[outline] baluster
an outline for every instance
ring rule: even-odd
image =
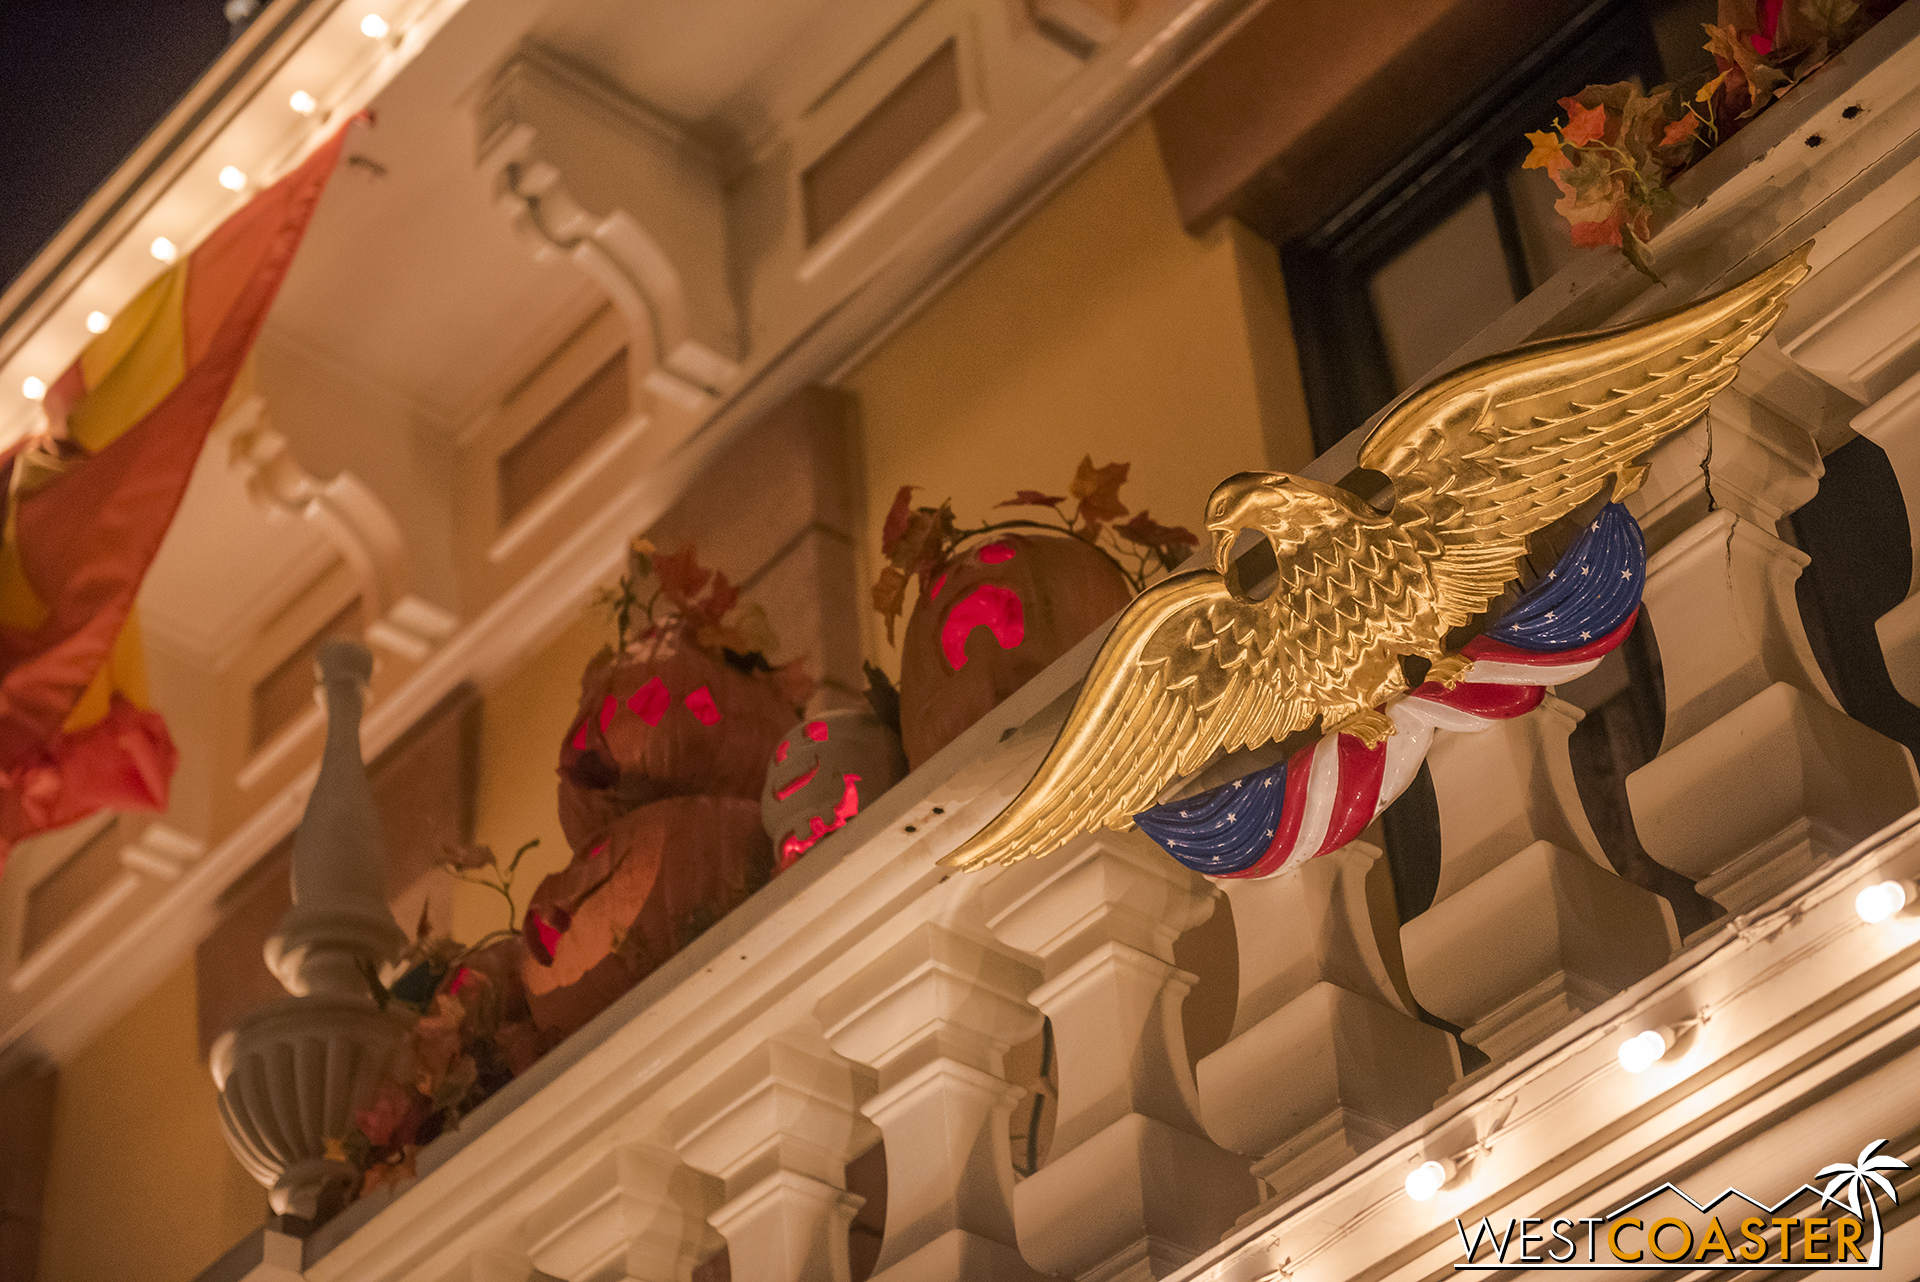
[[[1707,420],[1656,453],[1654,475],[1632,504],[1658,549],[1650,559],[1645,603],[1661,644],[1668,721],[1660,755],[1626,781],[1638,835],[1650,856],[1696,880],[1699,889],[1733,913],[1753,908],[1920,802],[1912,762],[1904,748],[1842,714],[1812,655],[1795,602],[1794,584],[1808,559],[1774,534],[1781,519],[1813,495],[1823,466],[1808,431],[1731,390],[1716,398]],[[1714,508],[1669,538],[1666,530],[1696,510],[1709,485]]]
[[[521,1282],[531,1267],[550,1277],[577,1280],[623,1277],[639,1282],[677,1282],[718,1245],[706,1218],[718,1207],[720,1181],[689,1168],[671,1152],[630,1144],[604,1154],[532,1213],[515,1239],[498,1241],[487,1256],[498,1275]],[[476,1278],[497,1276],[476,1266]]]
[[[1391,882],[1377,846],[1357,841],[1277,877],[1220,882],[1233,910],[1239,956],[1239,993],[1231,1038],[1197,1065],[1199,1099],[1209,1132],[1222,1145],[1255,1160],[1250,1168],[1272,1196],[1283,1197],[1310,1184],[1424,1114],[1460,1075],[1459,1055],[1449,1034],[1415,1019],[1387,955],[1396,927]]]
[[[710,1219],[720,1206],[721,1183],[681,1162],[674,1153],[647,1146],[629,1145],[618,1150],[616,1170],[619,1183],[621,1213],[626,1239],[626,1273],[631,1282],[681,1282],[702,1259],[720,1249]]]
[[[671,1115],[676,1148],[688,1165],[723,1180],[726,1200],[708,1219],[727,1241],[733,1275],[756,1282],[848,1282],[847,1238],[850,1222],[864,1200],[845,1191],[845,1164],[872,1145],[877,1137],[859,1108],[873,1088],[870,1076],[821,1047],[809,1046],[796,1034],[765,1042],[724,1070]]]
[[[1163,1276],[1217,1241],[1257,1194],[1244,1160],[1207,1139],[1185,1046],[1180,1008],[1195,978],[1173,965],[1174,941],[1213,913],[1216,895],[1205,879],[1181,867],[1143,835],[1101,832],[1076,839],[1061,851],[1010,869],[984,888],[981,901],[997,938],[1042,960],[1045,978],[1027,996],[1052,1021],[1060,1076],[1059,1109],[1047,1164],[1015,1188],[1015,1214],[1022,1251],[1038,1268],[1064,1276],[1109,1278]]]
[[[1905,599],[1878,619],[1876,626],[1890,677],[1899,693],[1910,702],[1920,703],[1920,374],[1905,381],[1852,420],[1852,428],[1881,446],[1898,480],[1906,508],[1909,540],[1913,548],[1913,573]]]
[[[1401,934],[1410,988],[1423,1007],[1463,1027],[1462,1037],[1498,1062],[1537,1042],[1665,963],[1679,939],[1666,901],[1614,874],[1580,805],[1566,742],[1583,714],[1549,693],[1536,710],[1479,732],[1437,733],[1428,757],[1441,813],[1442,871],[1433,906],[1403,926]]]
[[[819,1002],[816,1013],[836,1052],[877,1070],[880,1090],[861,1107],[880,1128],[889,1156],[886,1225],[873,1282],[910,1278],[1015,1279],[1040,1277],[1019,1255],[1012,1206],[1013,1178],[1008,1142],[1010,1110],[1023,1093],[1004,1079],[1005,1051],[1039,1032],[1041,1016],[1025,1000],[1039,978],[1030,965],[1001,947],[930,922],[919,927]]]

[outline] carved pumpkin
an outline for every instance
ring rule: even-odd
[[[793,710],[769,679],[743,671],[682,639],[677,631],[656,633],[622,654],[596,657],[583,674],[580,707],[563,740],[560,756],[559,812],[563,830],[576,852],[588,848],[606,828],[639,806],[672,795],[719,795],[758,799],[770,751],[793,721]]]
[[[775,748],[761,799],[763,826],[774,844],[777,872],[786,869],[823,838],[844,825],[906,774],[907,767],[899,736],[868,709],[849,709],[830,712],[795,726]]]
[[[670,797],[640,807],[605,829],[592,848],[540,883],[523,918],[523,935],[529,955],[521,970],[534,1023],[548,1034],[564,1035],[577,1029],[763,885],[772,871],[770,848],[760,828],[758,803],[735,797]]]
[[[1071,536],[1004,535],[957,553],[946,574],[936,577],[916,605],[903,642],[900,681],[902,737],[908,763],[916,768],[1129,602],[1134,594],[1121,570],[1103,552]]]

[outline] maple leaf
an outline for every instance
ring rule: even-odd
[[[885,621],[888,644],[893,645],[895,622],[903,610],[906,591],[909,579],[907,573],[899,567],[891,565],[883,569],[871,590],[872,607]]]
[[[738,603],[739,595],[737,587],[731,583],[722,571],[712,571],[709,590],[689,608],[688,613],[697,620],[716,624],[733,610]]]
[[[655,555],[653,559],[654,574],[659,583],[662,595],[671,603],[685,613],[690,611],[713,576],[713,572],[699,565],[694,544],[689,542],[676,553]]]
[[[1671,107],[1672,91],[1670,87],[1662,87],[1650,94],[1642,94],[1633,88],[1623,108],[1619,144],[1641,169],[1654,169],[1654,181],[1665,178],[1661,168],[1652,158],[1651,152],[1658,144],[1657,139],[1664,132]]]
[[[1592,221],[1571,222],[1571,237],[1573,245],[1581,247],[1622,247],[1621,230],[1623,215],[1619,209],[1613,209],[1605,218]]]
[[[1532,149],[1522,163],[1522,169],[1541,168],[1551,174],[1568,167],[1573,163],[1566,155],[1560,135],[1553,131],[1528,132],[1525,136],[1532,145]]]
[[[1033,490],[1019,490],[1012,499],[998,503],[996,507],[1027,506],[1057,507],[1067,501],[1067,496],[1056,496]]]
[[[1076,515],[1089,529],[1127,514],[1129,510],[1118,498],[1118,489],[1128,478],[1130,465],[1124,462],[1095,467],[1089,455],[1085,455],[1069,488],[1071,496],[1080,500]]]
[[[1126,523],[1113,526],[1115,533],[1128,541],[1157,551],[1177,547],[1197,548],[1199,540],[1195,534],[1183,527],[1161,525],[1152,519],[1147,511],[1143,510]]]
[[[1709,38],[1704,48],[1714,56],[1723,73],[1719,81],[1730,106],[1735,105],[1743,88],[1747,99],[1745,109],[1737,114],[1743,121],[1760,111],[1791,79],[1783,72],[1766,62],[1748,39],[1731,24],[1722,25],[1702,24]]]
[[[1625,194],[1607,157],[1597,150],[1582,149],[1577,164],[1552,176],[1564,195],[1555,203],[1554,210],[1573,225],[1599,222],[1620,214]],[[1613,242],[1582,242],[1576,233],[1575,243],[1617,243]]]
[[[897,492],[883,524],[882,539],[882,554],[890,557],[906,532],[911,511],[911,496],[917,487],[904,484]]]
[[[1662,148],[1675,147],[1690,143],[1699,137],[1704,121],[1689,108],[1678,118],[1667,125],[1658,145]]]
[[[1568,112],[1568,120],[1562,131],[1568,145],[1578,148],[1591,142],[1604,141],[1608,130],[1608,113],[1604,105],[1585,106],[1575,98],[1561,99],[1561,104]]]

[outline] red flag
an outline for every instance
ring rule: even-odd
[[[12,842],[104,808],[163,810],[177,755],[160,715],[146,707],[137,629],[131,620],[135,596],[183,496],[203,443],[248,356],[345,142],[345,126],[297,167],[229,218],[187,257],[154,280],[91,344],[46,394],[49,434],[18,445],[3,461],[8,503],[0,536],[0,859]]]

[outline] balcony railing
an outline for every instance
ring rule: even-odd
[[[1662,309],[1752,273],[1813,236],[1815,274],[1782,326],[1700,424],[1662,447],[1631,507],[1648,533],[1647,611],[1658,634],[1665,727],[1659,750],[1625,785],[1635,830],[1651,858],[1691,879],[1721,914],[1683,941],[1667,902],[1616,873],[1583,808],[1567,746],[1582,712],[1560,699],[1487,732],[1441,739],[1431,755],[1443,856],[1434,904],[1402,926],[1380,884],[1379,849],[1358,841],[1290,876],[1218,889],[1134,834],[1079,837],[1046,859],[968,875],[935,863],[1013,797],[1049,744],[1101,638],[1086,641],[419,1155],[417,1183],[366,1197],[299,1245],[270,1233],[205,1276],[371,1281],[466,1279],[672,1282],[724,1248],[737,1279],[847,1279],[848,1164],[884,1142],[887,1208],[875,1278],[1432,1277],[1462,1259],[1453,1218],[1597,1214],[1668,1178],[1788,1188],[1875,1137],[1915,1135],[1911,1079],[1920,1042],[1920,923],[1862,921],[1853,898],[1866,884],[1920,876],[1919,784],[1906,749],[1843,712],[1810,646],[1794,591],[1807,556],[1781,536],[1787,518],[1819,490],[1823,455],[1858,430],[1883,443],[1910,496],[1920,493],[1920,285],[1909,281],[1920,172],[1920,10],[1909,5],[1702,164],[1681,191],[1694,205],[1657,242],[1664,291],[1600,255],[1569,268],[1475,341],[1464,357]],[[1194,1063],[1183,1026],[1179,938],[1221,912],[1234,919],[1238,998],[1230,1035]],[[1008,1052],[1039,1037],[1045,1020],[1058,1058],[1058,1107],[1039,1169],[1016,1179],[1008,1115],[1027,1098],[1006,1071]],[[1896,684],[1920,689],[1901,606],[1880,627]],[[1644,1074],[1621,1069],[1620,1041],[1665,1027],[1674,1049]],[[1429,1159],[1450,1170],[1432,1201],[1410,1200],[1404,1178]],[[1352,439],[1308,470],[1337,481],[1355,457]],[[1830,388],[1872,393],[1865,412]],[[1485,1065],[1462,1077],[1461,1043]]]

